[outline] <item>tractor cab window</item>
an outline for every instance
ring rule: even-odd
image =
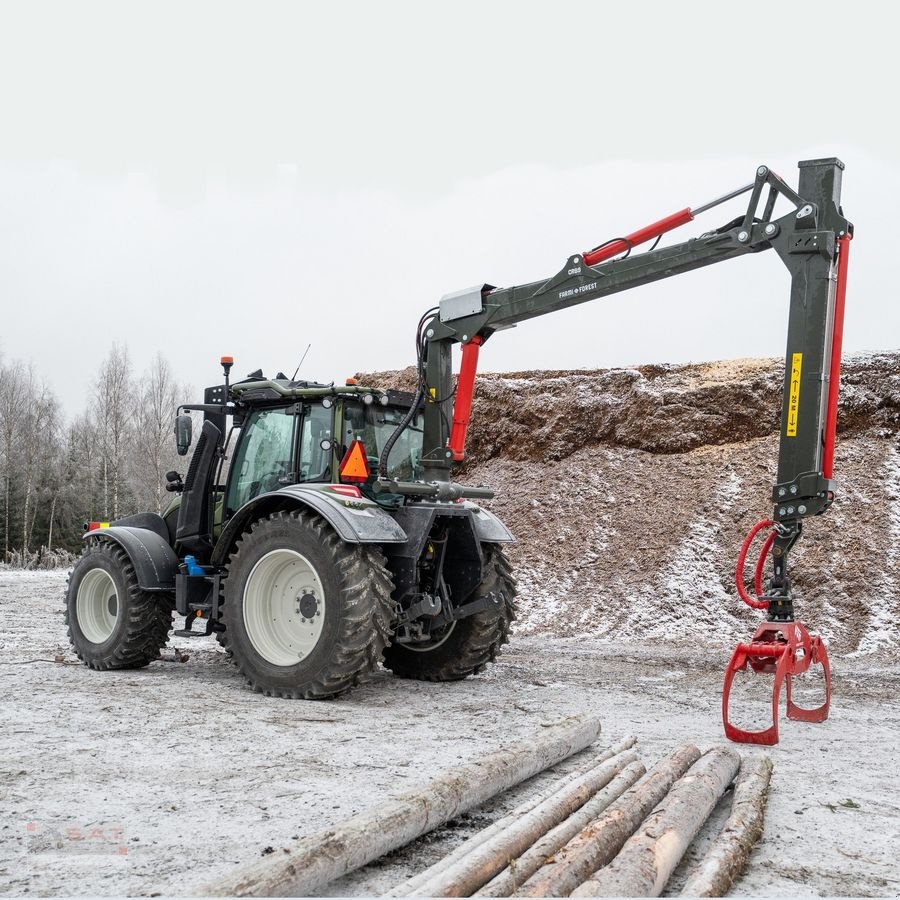
[[[302,419],[300,442],[300,458],[299,481],[303,482],[316,481],[327,481],[330,477],[330,468],[333,410],[319,405],[312,405]]]
[[[231,466],[229,476],[226,506],[229,516],[251,499],[263,493],[275,490],[294,480],[294,430],[299,418],[291,407],[252,410],[244,423]]]
[[[401,407],[387,407],[376,404],[367,405],[353,402],[345,402],[342,441],[345,451],[355,438],[364,444],[372,475],[375,475],[384,446],[402,420],[407,410]],[[412,481],[420,478],[420,464],[423,442],[423,414],[420,410],[395,443],[390,453],[388,477],[400,481]]]

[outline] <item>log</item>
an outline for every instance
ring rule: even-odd
[[[286,852],[271,856],[200,888],[196,894],[211,896],[309,896],[330,882],[415,839],[499,793],[578,752],[592,743],[600,732],[600,721],[595,716],[580,715],[569,718],[536,733],[507,748],[485,755],[473,762],[454,767],[420,788],[388,800],[333,827],[302,839]]]
[[[702,755],[694,745],[685,745],[660,762],[639,782],[627,791],[596,820],[587,826],[550,861],[527,880],[514,896],[531,897],[566,897],[597,870],[611,860],[652,809],[665,797],[673,783],[685,773]]]
[[[561,788],[511,825],[482,844],[441,872],[428,879],[413,892],[413,896],[436,897],[468,897],[509,864],[510,860],[521,854],[542,836],[580,808],[629,764],[638,761],[634,752],[626,752],[595,767]]]
[[[735,785],[731,814],[720,833],[704,857],[690,875],[681,893],[687,896],[722,897],[745,868],[753,847],[762,835],[769,787],[773,766],[771,759],[762,753],[744,758]]]
[[[511,827],[523,816],[527,815],[538,805],[554,795],[564,786],[607,760],[611,759],[631,748],[637,741],[636,737],[629,736],[596,755],[592,754],[589,762],[568,775],[548,786],[536,796],[531,798],[491,825],[475,834],[446,856],[427,869],[407,880],[382,896],[387,897],[411,896],[419,886],[450,867],[496,835]]]
[[[638,761],[628,765],[611,782],[575,813],[546,834],[519,857],[510,861],[509,865],[473,896],[502,898],[511,896],[551,857],[564,846],[646,773],[644,765]]]
[[[571,897],[659,897],[688,846],[698,832],[737,773],[740,763],[740,755],[732,748],[722,747],[707,752],[677,783],[610,863],[571,893]]]

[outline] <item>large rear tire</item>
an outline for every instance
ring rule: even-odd
[[[506,602],[501,610],[487,610],[454,622],[441,634],[425,644],[391,643],[384,652],[384,665],[399,677],[430,681],[446,681],[461,680],[484,669],[486,665],[494,661],[502,645],[508,642],[510,624],[515,617],[515,597],[516,583],[507,559],[500,546],[487,544],[483,548],[486,556],[482,583],[469,599],[474,600],[492,593],[502,593]]]
[[[361,676],[375,667],[389,639],[394,616],[393,585],[379,548],[344,543],[322,519],[308,511],[279,511],[253,524],[240,540],[228,564],[223,615],[225,630],[221,642],[231,653],[237,667],[253,690],[272,696],[296,699],[323,699],[343,693],[356,684]]]
[[[159,658],[159,651],[167,642],[174,606],[174,595],[169,592],[146,592],[139,587],[134,569],[128,556],[119,545],[101,540],[92,543],[70,573],[67,587],[65,617],[70,641],[77,655],[88,667],[99,670],[140,668]]]

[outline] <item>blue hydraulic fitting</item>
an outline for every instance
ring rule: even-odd
[[[184,563],[187,569],[187,574],[190,576],[201,576],[205,575],[205,571],[203,567],[198,564],[195,557],[192,555],[186,555],[184,558]]]

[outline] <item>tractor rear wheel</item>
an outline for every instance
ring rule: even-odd
[[[239,541],[228,565],[223,614],[225,629],[221,642],[230,650],[235,663],[253,690],[272,696],[300,699],[323,699],[341,694],[356,684],[362,675],[375,667],[389,638],[394,615],[393,584],[379,549],[344,543],[322,519],[307,511],[279,511],[254,523]]]
[[[78,657],[89,667],[98,670],[140,668],[159,658],[159,650],[166,645],[174,607],[174,595],[169,592],[146,592],[139,587],[134,569],[128,556],[120,546],[109,541],[92,542],[70,573],[67,587],[65,617],[70,641]]]
[[[484,669],[487,664],[494,661],[502,645],[508,642],[510,623],[515,617],[515,582],[508,559],[498,545],[483,545],[485,556],[483,581],[470,598],[474,600],[492,593],[502,593],[506,601],[501,610],[487,610],[452,623],[425,643],[391,643],[384,653],[384,665],[399,677],[430,681],[450,681],[463,679]]]

